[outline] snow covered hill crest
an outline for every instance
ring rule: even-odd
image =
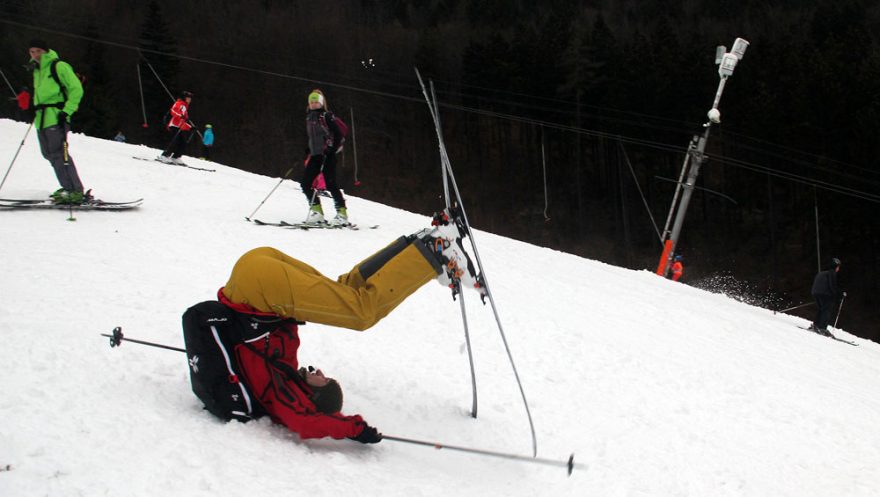
[[[375,446],[332,440],[304,441],[266,419],[246,424],[219,422],[203,410],[190,389],[184,354],[128,343],[112,350],[101,335],[120,325],[127,337],[182,347],[180,316],[192,303],[212,299],[241,253],[258,246],[274,246],[334,277],[398,236],[426,227],[429,218],[359,199],[349,192],[349,212],[354,223],[382,225],[376,230],[293,231],[253,225],[244,220],[279,181],[188,157],[183,159],[218,171],[208,172],[131,159],[156,156],[156,150],[72,134],[69,147],[85,184],[104,200],[146,199],[141,209],[127,212],[80,212],[71,223],[65,211],[0,211],[0,334],[0,496],[170,496],[267,495],[644,496],[871,496],[880,488],[880,345],[837,333],[860,344],[856,348],[798,329],[809,323],[659,278],[648,271],[632,271],[476,231],[477,241],[535,423],[539,457],[564,460],[572,453],[584,467],[567,478],[564,469],[385,441]],[[479,418],[469,417],[471,390],[460,312],[448,290],[432,282],[375,327],[362,333],[310,324],[302,328],[301,362],[320,366],[344,386],[346,413],[358,413],[386,434],[526,455],[532,451],[527,419],[490,309],[471,293],[466,296],[479,395]],[[31,131],[0,195],[4,198],[43,198],[58,187]],[[306,215],[306,202],[296,183],[285,181],[258,212],[258,219],[297,221]],[[0,157],[5,170],[24,136],[27,125],[0,119]]]

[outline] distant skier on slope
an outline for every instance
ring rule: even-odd
[[[329,110],[323,93],[316,89],[309,94],[306,121],[306,129],[308,137],[309,155],[301,182],[301,188],[311,206],[306,222],[313,223],[321,223],[325,221],[320,199],[313,188],[313,182],[319,174],[323,173],[326,188],[333,198],[336,210],[336,215],[332,222],[340,224],[348,224],[348,216],[345,199],[337,184],[336,171],[336,153],[340,151],[347,126]]]
[[[50,161],[61,187],[50,196],[56,203],[73,204],[80,204],[87,199],[74,162],[68,151],[67,133],[70,129],[70,117],[77,111],[84,92],[81,82],[69,64],[60,60],[58,54],[43,40],[36,39],[31,41],[29,46],[30,66],[33,71],[34,92],[33,96],[34,124],[43,157]]]
[[[679,281],[683,274],[684,269],[683,264],[683,257],[680,255],[675,255],[674,262],[671,268],[671,279],[674,281]]]
[[[169,111],[170,119],[166,127],[173,135],[171,140],[165,150],[155,159],[161,162],[179,165],[185,165],[180,158],[187,144],[189,143],[192,131],[192,125],[189,119],[188,109],[194,95],[189,91],[183,91],[179,97],[174,103]]]
[[[454,282],[483,292],[471,260],[460,244],[466,232],[446,211],[435,218],[435,226],[398,239],[353,267],[351,271],[332,280],[306,264],[270,247],[257,248],[246,253],[236,262],[228,282],[218,292],[218,302],[204,302],[190,308],[184,315],[184,330],[194,391],[212,413],[226,419],[245,420],[267,414],[304,438],[348,438],[363,443],[378,443],[382,435],[357,415],[341,415],[342,391],[337,381],[324,375],[322,369],[301,368],[297,354],[299,345],[298,324],[308,322],[358,330],[371,328],[429,280],[436,279],[446,287]],[[236,340],[223,355],[227,365],[218,372],[220,387],[201,387],[212,382],[203,376],[211,368],[206,363],[207,349],[195,350],[197,341],[206,336],[215,338],[201,342],[211,345],[230,335]],[[226,396],[216,394],[233,379],[235,383]]]
[[[841,294],[837,282],[837,275],[840,269],[841,263],[840,259],[835,257],[830,260],[829,269],[820,272],[815,276],[811,292],[817,304],[817,315],[809,329],[823,335],[827,336],[831,335],[827,327],[830,321],[833,309],[837,296]]]

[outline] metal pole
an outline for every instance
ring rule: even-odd
[[[142,127],[147,128],[148,124],[146,114],[144,96],[142,85],[142,80],[140,68],[139,64],[140,63],[136,64],[138,79],[139,88],[140,94],[140,98],[142,106],[143,123]]]
[[[706,145],[711,128],[711,122],[705,124],[705,130],[703,134],[699,139],[695,150],[691,152],[694,158],[686,181],[682,186],[682,192],[681,201],[677,211],[676,218],[669,238],[672,247],[667,258],[667,272],[669,266],[668,262],[671,260],[675,252],[682,227],[687,210],[701,166],[705,159],[704,153]]]
[[[252,213],[251,215],[246,217],[246,221],[251,221],[251,219],[255,214],[281,184],[284,180],[288,178],[291,173],[298,163],[298,161],[294,167],[290,168],[286,173],[269,193]]]
[[[817,197],[816,193],[816,189],[814,186],[814,209],[815,223],[816,239],[817,261],[817,272],[822,272],[821,255],[820,233],[819,231],[819,214]]]
[[[355,122],[354,117],[353,108],[350,108],[351,122],[352,145],[354,158],[354,186],[360,186],[361,183],[358,178],[358,161],[357,156],[356,135]]]
[[[545,136],[544,127],[540,125],[541,139],[542,170],[543,171],[544,203],[544,209],[543,213],[545,222],[551,220],[547,213],[549,205],[548,189],[547,184],[546,159],[545,148]]]
[[[438,449],[446,449],[494,457],[516,460],[526,462],[565,467],[570,475],[575,467],[583,469],[587,468],[583,465],[574,463],[574,453],[566,461],[524,456],[520,455],[457,446],[447,445],[439,443],[386,435],[382,435],[382,439],[406,443],[431,447]]]
[[[789,311],[815,304],[815,302],[808,302],[806,303],[805,303],[788,308],[777,311],[773,311],[776,312],[780,312],[780,313]]]
[[[842,307],[846,297],[846,293],[844,293],[841,299],[837,315],[834,324],[833,328],[837,328],[837,326],[842,309]]]
[[[124,341],[136,343],[163,349],[181,352],[186,352],[186,350],[181,348],[133,339],[129,338],[125,338],[121,330],[121,327],[115,327],[112,335],[104,334],[100,334],[102,336],[110,338],[110,346],[113,347],[121,346],[121,342]]]
[[[687,173],[691,155],[696,146],[698,139],[698,135],[694,135],[689,144],[682,166],[674,195],[663,231],[663,236],[668,235],[670,226],[681,191],[684,180]],[[661,244],[663,241],[662,236],[661,238]]]

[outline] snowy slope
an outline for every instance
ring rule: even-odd
[[[305,441],[266,420],[246,424],[218,422],[203,410],[190,390],[184,354],[129,343],[111,350],[101,334],[121,325],[127,337],[181,346],[180,315],[189,305],[213,298],[240,254],[256,246],[274,246],[332,275],[340,274],[392,239],[427,226],[428,218],[348,196],[352,221],[382,226],[377,230],[299,232],[251,225],[244,220],[278,181],[219,165],[213,174],[130,158],[155,156],[155,150],[73,135],[70,148],[85,184],[106,201],[145,197],[143,208],[126,213],[82,212],[70,223],[64,211],[0,211],[0,386],[0,469],[0,496],[312,495],[603,496],[870,496],[880,488],[880,379],[880,345],[858,339],[857,348],[797,329],[805,320],[771,312],[656,277],[648,271],[632,271],[479,232],[476,239],[536,424],[539,457],[565,460],[572,451],[585,467],[567,478],[561,468],[482,457],[386,441],[371,447],[348,441]],[[432,282],[375,327],[362,333],[310,324],[302,328],[301,363],[320,365],[346,388],[346,413],[358,413],[386,434],[529,455],[531,446],[527,420],[490,308],[467,294],[479,396],[480,418],[470,419],[470,379],[458,306],[443,287]],[[43,197],[58,186],[31,133],[0,197]],[[296,184],[286,181],[259,212],[257,218],[298,220],[307,205]],[[4,169],[20,143],[26,125],[1,120],[0,151]]]

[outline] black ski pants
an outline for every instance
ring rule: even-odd
[[[167,157],[178,158],[182,156],[184,148],[190,140],[192,130],[180,130],[180,128],[175,128],[173,127],[169,129],[174,133],[172,138],[162,155]]]
[[[337,184],[336,177],[336,156],[332,153],[327,154],[317,155],[310,156],[301,181],[301,188],[310,204],[319,204],[320,201],[312,186],[313,182],[319,173],[323,173],[324,178],[327,188],[334,200],[334,204],[337,209],[346,207],[345,200],[343,195]]]
[[[814,294],[813,297],[815,298],[817,305],[817,313],[814,322],[814,327],[821,330],[827,329],[830,320],[834,305],[834,296],[828,295]]]

